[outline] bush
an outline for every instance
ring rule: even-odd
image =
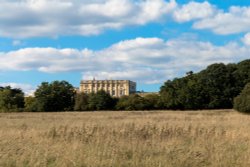
[[[234,109],[240,112],[249,113],[250,113],[250,83],[248,83],[242,91],[241,94],[234,99]]]

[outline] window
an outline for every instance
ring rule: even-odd
[[[112,90],[112,96],[116,95],[115,94],[115,90]]]

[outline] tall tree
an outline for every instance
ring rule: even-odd
[[[67,82],[65,81],[55,81],[51,83],[45,82],[42,83],[35,92],[35,96],[36,100],[37,108],[38,111],[67,111],[72,110],[74,105],[75,91],[73,86]]]
[[[21,111],[24,107],[24,94],[22,90],[21,89],[17,89],[13,88],[13,89],[9,86],[5,87],[1,87],[0,90],[0,111],[2,112],[17,111]]]
[[[114,109],[115,103],[116,103],[115,99],[114,99],[109,95],[111,94],[109,94],[103,90],[98,91],[97,93],[93,93],[89,95],[88,102],[88,109],[91,110],[107,110]]]
[[[204,70],[196,74],[188,71],[187,76],[182,78],[178,78],[171,81],[167,81],[161,88],[160,95],[165,108],[170,109],[211,109],[228,108],[232,108],[233,104],[233,98],[237,96],[241,91],[246,83],[250,81],[250,60],[246,60],[236,64],[229,64],[227,65],[220,63],[213,64],[209,66]]]

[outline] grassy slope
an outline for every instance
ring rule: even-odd
[[[237,166],[246,167],[250,166],[250,116],[240,114],[236,112],[228,110],[222,111],[182,112],[115,112],[73,113],[20,113],[0,114],[0,166],[56,166],[61,167],[66,166],[97,167],[114,166],[131,167],[135,166],[140,167],[179,167],[207,166],[216,167],[224,167]]]

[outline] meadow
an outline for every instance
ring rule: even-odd
[[[250,116],[241,114],[231,110],[215,110],[211,111],[171,111],[131,112],[69,112],[47,113],[0,113],[0,166],[9,167],[38,167],[43,166],[54,167],[165,167],[200,167],[204,166],[215,167],[236,167],[234,166],[246,167],[250,167]]]

